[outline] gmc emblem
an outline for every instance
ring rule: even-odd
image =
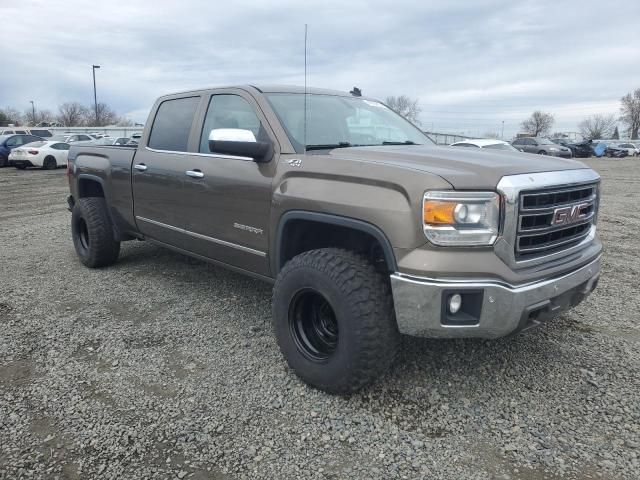
[[[551,226],[566,225],[575,223],[588,217],[590,212],[588,210],[591,205],[590,203],[585,203],[581,204],[575,205],[554,209]]]

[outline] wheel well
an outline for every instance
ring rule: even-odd
[[[301,253],[312,250],[323,248],[342,248],[363,255],[368,258],[377,269],[384,272],[390,272],[395,270],[395,261],[391,247],[383,234],[372,226],[370,232],[357,227],[307,219],[291,219],[284,224],[279,236],[280,245],[276,268],[278,272],[289,260]]]
[[[80,178],[78,185],[78,190],[79,198],[90,197],[100,197],[104,198],[104,192],[101,184],[97,181],[89,179],[84,179]]]

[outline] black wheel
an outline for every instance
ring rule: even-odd
[[[314,387],[330,393],[346,394],[354,392],[373,382],[392,364],[397,352],[400,340],[394,313],[392,297],[388,280],[375,269],[365,258],[348,251],[334,248],[309,251],[297,256],[287,263],[278,276],[273,293],[273,318],[275,334],[280,348],[288,364],[303,381]]]
[[[0,157],[0,167],[7,167],[8,165],[8,158]]]
[[[100,197],[89,197],[78,200],[73,209],[72,216],[72,236],[75,249],[82,263],[87,267],[96,268],[110,265],[116,262],[120,251],[120,243],[114,239],[113,227],[107,209],[105,200]]]
[[[537,153],[540,155],[547,155],[547,152],[543,150],[541,150]]]
[[[44,159],[43,166],[42,168],[48,170],[52,170],[57,168],[57,163],[55,158],[51,156],[49,156]]]

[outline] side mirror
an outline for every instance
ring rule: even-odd
[[[209,136],[209,150],[214,153],[246,157],[250,158],[257,162],[267,162],[271,159],[272,145],[267,142],[258,142],[255,137],[252,131],[243,129],[230,128],[212,129]]]

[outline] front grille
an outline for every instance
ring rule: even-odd
[[[542,190],[524,191],[520,193],[518,223],[515,247],[516,258],[520,258],[540,255],[562,250],[577,244],[589,234],[597,213],[598,184],[583,185],[561,188],[551,188]]]

